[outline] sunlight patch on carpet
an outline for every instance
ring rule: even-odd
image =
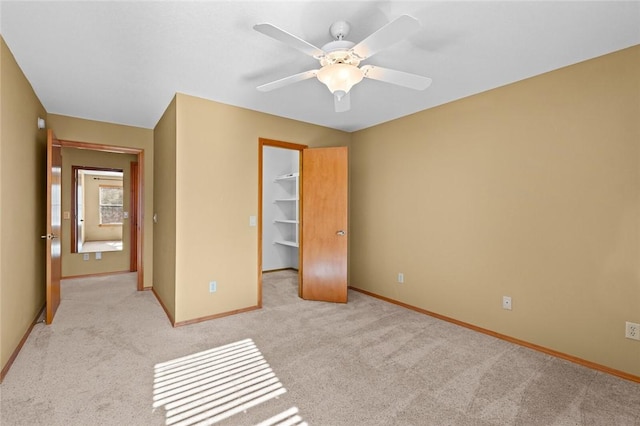
[[[211,425],[284,394],[286,390],[268,364],[251,338],[154,365],[153,408],[165,407],[166,425],[176,426],[199,425]],[[275,415],[271,420],[276,419],[274,423],[265,423],[265,425],[286,424],[300,424],[296,418],[297,413],[287,414],[291,409],[283,413],[283,420],[277,420]]]
[[[302,417],[298,413],[299,411],[297,407],[293,407],[256,425],[257,426],[308,426],[307,422],[303,421]]]

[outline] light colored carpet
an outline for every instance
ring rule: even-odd
[[[347,305],[303,301],[298,298],[294,273],[287,271],[264,275],[264,309],[174,329],[151,292],[135,292],[135,274],[62,281],[62,303],[52,326],[37,324],[1,386],[1,425],[146,425],[179,424],[179,414],[193,408],[205,423],[218,415],[224,425],[251,425],[285,412],[281,417],[297,416],[312,425],[640,425],[640,385],[601,373],[441,321],[352,291]],[[221,365],[243,366],[240,359],[251,359],[260,373],[269,375],[274,390],[281,389],[277,398],[263,392],[264,402],[240,397],[250,391],[247,366],[245,384],[231,386],[222,378]],[[163,400],[168,394],[178,395],[184,391],[183,400],[176,398]],[[177,386],[167,384],[177,371]],[[241,405],[243,401],[255,401],[255,406]],[[264,391],[266,385],[257,385],[257,392]],[[186,415],[184,424],[193,424]]]

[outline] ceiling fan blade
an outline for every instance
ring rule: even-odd
[[[367,58],[380,51],[402,40],[412,33],[420,28],[420,24],[418,20],[408,15],[403,15],[384,26],[353,47],[352,50],[356,55],[362,59]]]
[[[350,92],[348,92],[341,97],[334,93],[334,98],[335,112],[345,112],[349,110],[350,110]]]
[[[257,88],[259,91],[266,92],[273,90],[301,81],[311,78],[315,77],[318,71],[319,70],[310,70],[304,72],[289,76],[275,81],[258,86]]]
[[[292,34],[289,33],[271,24],[265,23],[257,24],[252,27],[257,31],[288,45],[310,56],[317,58],[322,56],[326,53],[321,49]]]
[[[370,65],[365,65],[361,67],[365,78],[373,79],[417,90],[424,90],[430,86],[432,82],[431,78],[396,70]]]

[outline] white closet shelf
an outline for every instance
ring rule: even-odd
[[[278,244],[293,247],[297,247],[299,246],[297,242],[282,240],[277,240],[279,241],[274,241],[274,244]]]
[[[276,198],[272,201],[276,204],[283,203],[279,207],[283,210],[279,219],[271,218],[274,224],[282,224],[277,226],[275,230],[278,236],[274,240],[274,244],[282,245],[295,248],[299,248],[299,225],[299,172],[293,172],[287,174],[276,176],[273,181],[280,186],[281,191],[280,198]]]
[[[299,173],[289,173],[291,174],[282,175],[275,178],[275,181],[290,180],[297,179],[299,175]]]

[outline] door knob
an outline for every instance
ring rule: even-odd
[[[51,240],[56,238],[58,237],[54,234],[46,234],[48,235],[43,235],[42,234],[41,239],[47,239]]]
[[[340,230],[336,232],[336,235],[341,236],[343,236],[347,233],[343,230]]]

